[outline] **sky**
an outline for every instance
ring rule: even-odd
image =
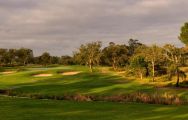
[[[81,44],[83,44],[94,41],[102,41],[103,45],[108,45],[109,42],[114,42],[118,44],[126,44],[130,38],[137,39],[141,42],[149,45],[154,44],[162,45],[168,43],[170,43],[180,47],[184,45],[177,39],[180,32],[180,27],[186,22],[188,22],[188,0],[0,0],[0,48],[18,48],[22,47],[29,48],[34,50],[35,55],[39,55],[46,51],[53,55],[61,56],[62,55],[71,55],[73,51],[77,50]]]

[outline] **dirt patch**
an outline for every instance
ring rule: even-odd
[[[66,76],[72,75],[76,75],[82,72],[78,71],[76,72],[65,72],[60,74]]]
[[[15,71],[7,71],[3,72],[0,73],[4,74],[12,74],[17,72]]]
[[[52,74],[39,74],[35,75],[32,76],[36,77],[49,77],[54,75]]]

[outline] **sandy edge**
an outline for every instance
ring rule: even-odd
[[[54,75],[52,74],[39,74],[35,75],[32,76],[36,77],[49,77]]]
[[[81,71],[78,71],[74,72],[65,72],[60,74],[66,76],[71,75],[76,75],[80,73],[81,73]]]

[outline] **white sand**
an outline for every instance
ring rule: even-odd
[[[79,71],[77,72],[66,72],[61,74],[65,76],[72,75],[76,75],[82,72]]]
[[[34,77],[49,77],[54,75],[52,74],[36,74],[38,75],[34,75]]]
[[[4,71],[6,72],[2,72],[2,74],[11,74],[17,72],[15,71]]]

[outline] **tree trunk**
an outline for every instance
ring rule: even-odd
[[[143,79],[143,75],[141,71],[140,73],[140,75],[141,81]]]
[[[25,66],[26,65],[26,61],[24,59],[23,65]]]
[[[115,72],[115,64],[113,62],[112,66]]]
[[[90,69],[90,72],[93,72],[93,68],[91,64],[89,65]]]
[[[176,73],[177,77],[176,87],[179,87],[179,72],[178,67],[176,72],[178,73]]]
[[[89,63],[90,72],[93,72],[92,60],[90,58]]]
[[[152,77],[153,83],[155,80],[155,63],[153,59],[152,61]]]
[[[116,70],[116,66],[115,65],[116,61],[114,57],[113,59],[113,63],[112,66],[114,70],[115,72]]]

